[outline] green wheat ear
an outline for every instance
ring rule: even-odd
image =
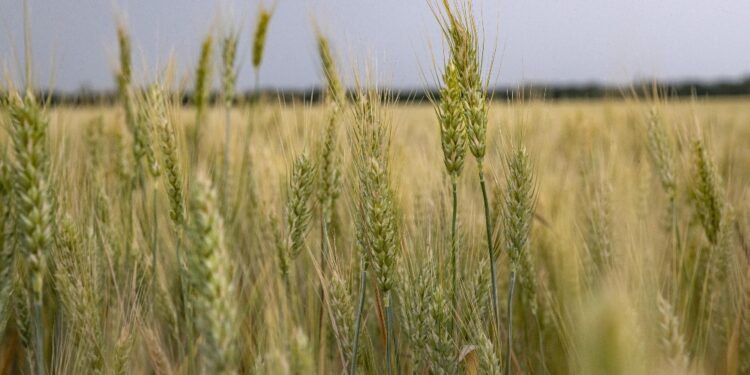
[[[460,175],[463,167],[466,148],[466,128],[464,118],[464,109],[460,99],[462,98],[459,73],[454,62],[450,62],[446,65],[443,77],[444,84],[441,90],[441,98],[437,109],[440,126],[441,141],[445,166],[452,180],[456,180]]]
[[[149,92],[148,105],[148,115],[149,121],[156,130],[158,134],[160,147],[162,154],[166,180],[167,184],[167,194],[170,205],[169,215],[174,227],[180,229],[185,220],[185,215],[182,173],[178,153],[177,136],[176,138],[175,129],[169,114],[168,109],[171,104],[167,98],[163,88],[159,86],[153,86]]]
[[[302,153],[294,162],[292,169],[292,173],[289,182],[289,189],[287,203],[287,220],[288,242],[287,248],[289,252],[289,258],[294,259],[301,253],[308,230],[312,214],[310,202],[314,180],[315,168],[312,161],[308,158],[306,154]]]
[[[340,193],[341,173],[338,166],[340,162],[337,152],[337,131],[339,119],[345,100],[345,93],[335,65],[328,40],[322,34],[318,34],[318,51],[322,66],[327,82],[326,100],[330,106],[325,134],[318,147],[319,158],[319,184],[318,195],[324,220],[327,227],[331,224],[335,202]]]
[[[674,165],[674,148],[665,127],[661,116],[657,108],[651,108],[647,116],[646,122],[647,126],[647,142],[648,149],[655,171],[658,176],[663,189],[668,195],[671,201],[674,199],[676,187]]]
[[[191,297],[194,310],[196,326],[202,338],[201,352],[204,358],[207,371],[211,373],[234,373],[237,369],[237,357],[238,309],[233,278],[233,267],[225,246],[223,222],[217,207],[217,196],[208,178],[201,174],[192,185],[193,192],[191,198],[189,231],[192,247],[187,255],[189,284],[193,293]]]
[[[35,338],[34,353],[37,371],[44,371],[44,337],[42,315],[44,277],[46,273],[46,260],[50,253],[53,242],[53,222],[54,212],[52,191],[49,184],[49,156],[47,134],[49,126],[41,108],[31,93],[22,98],[14,92],[9,99],[8,108],[11,124],[10,133],[14,151],[13,171],[14,211],[16,215],[15,226],[15,240],[24,260],[28,278],[23,284],[28,288],[30,309],[33,315],[32,320]]]
[[[715,245],[719,243],[720,233],[722,225],[724,206],[723,195],[720,185],[720,178],[703,142],[697,139],[693,144],[694,172],[693,196],[697,215],[704,229],[706,236],[711,244]]]
[[[335,263],[331,270],[328,282],[328,298],[333,323],[334,321],[334,332],[343,352],[345,362],[352,361],[352,342],[354,327],[354,298],[346,277]]]
[[[229,31],[224,37],[222,41],[222,88],[223,98],[226,106],[231,106],[234,100],[237,76],[236,66],[236,59],[238,40],[238,33],[235,31]]]
[[[395,267],[399,252],[399,236],[395,195],[390,179],[389,149],[390,145],[390,120],[385,114],[381,106],[381,93],[372,89],[360,89],[354,109],[354,126],[350,134],[356,180],[355,187],[359,199],[356,203],[357,215],[355,222],[357,247],[360,251],[361,274],[359,300],[355,330],[354,348],[354,357],[357,357],[358,337],[365,296],[366,273],[371,265],[382,296],[386,319],[386,367],[390,369],[391,349],[391,341],[397,346],[393,333],[393,323],[391,293],[396,283],[397,276]],[[357,361],[352,361],[350,372],[355,373]],[[396,366],[398,369],[398,355],[396,355]]]
[[[330,44],[329,40],[322,33],[318,33],[317,40],[318,54],[321,61],[323,72],[325,76],[327,85],[326,88],[326,100],[332,101],[337,106],[336,111],[340,110],[346,100],[346,91],[341,81]]]
[[[258,16],[258,22],[255,31],[253,40],[252,59],[253,67],[258,70],[262,62],[268,27],[273,13],[265,8],[262,8]]]
[[[461,104],[463,108],[463,117],[470,150],[477,161],[481,169],[486,151],[486,134],[488,118],[487,114],[488,110],[486,92],[482,75],[482,65],[479,42],[479,33],[472,12],[471,3],[452,11],[448,1],[443,1],[448,20],[442,22],[441,26],[446,37],[450,51],[449,62],[456,67],[461,94]]]
[[[212,57],[214,45],[213,34],[208,34],[205,38],[201,46],[199,61],[196,70],[194,100],[196,111],[193,145],[193,149],[194,157],[197,158],[199,154],[200,137],[205,115],[206,108],[208,104],[212,87],[213,69]]]
[[[524,146],[517,146],[507,160],[507,183],[503,214],[504,246],[510,258],[510,268],[508,300],[508,310],[507,349],[505,361],[506,373],[510,374],[510,356],[513,346],[512,336],[513,318],[513,298],[516,275],[520,276],[521,285],[526,299],[531,302],[530,311],[536,316],[536,275],[528,249],[536,200],[534,182],[530,161]]]
[[[127,91],[130,87],[132,78],[132,68],[131,45],[130,37],[127,30],[123,24],[118,24],[117,29],[116,29],[119,48],[120,53],[119,56],[120,69],[117,75],[118,90],[121,98],[125,98],[128,94]]]

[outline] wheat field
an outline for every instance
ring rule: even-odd
[[[206,37],[195,68],[192,104],[184,105],[168,76],[146,83],[132,78],[128,27],[119,24],[118,102],[110,106],[50,106],[41,98],[6,81],[2,102],[0,178],[0,373],[7,374],[587,374],[750,374],[750,99],[674,98],[656,88],[617,99],[552,101],[520,95],[506,102],[489,100],[479,52],[481,40],[469,8],[434,7],[446,40],[446,59],[436,62],[441,94],[423,103],[395,103],[372,76],[344,83],[335,50],[322,33],[318,37],[324,98],[317,103],[283,102],[269,94],[247,101],[235,100],[237,32]],[[253,66],[258,75],[271,10],[264,10],[254,31]],[[209,102],[211,77],[217,77],[220,101]]]

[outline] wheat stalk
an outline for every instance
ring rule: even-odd
[[[136,115],[132,100],[133,100],[131,88],[132,80],[132,68],[131,45],[130,37],[123,23],[119,23],[116,29],[119,49],[119,62],[120,66],[117,75],[118,93],[124,109],[126,118],[126,124],[133,132],[135,128]]]
[[[462,170],[465,152],[465,125],[463,119],[463,107],[461,101],[461,94],[458,70],[451,61],[446,67],[444,75],[444,86],[441,90],[441,100],[438,112],[440,123],[440,131],[445,165],[451,180],[452,205],[451,228],[451,254],[452,298],[453,308],[457,310],[457,280],[458,254],[459,248],[457,230],[457,211],[458,207],[457,196],[457,180]]]
[[[324,135],[318,146],[319,183],[318,190],[318,198],[321,214],[321,253],[320,258],[323,278],[327,273],[326,267],[328,262],[329,252],[329,230],[335,210],[335,203],[340,193],[341,173],[338,166],[339,162],[337,151],[337,132],[339,115],[343,107],[343,97],[341,83],[333,58],[328,41],[321,33],[317,35],[319,56],[327,83],[326,101],[328,105],[328,121]],[[325,327],[323,318],[324,314],[325,298],[322,299],[319,315],[319,341],[321,350],[320,357],[325,357],[323,341],[325,337]],[[325,297],[324,287],[321,281],[321,296]]]
[[[202,338],[201,349],[209,372],[218,374],[235,373],[237,364],[236,341],[238,312],[237,308],[232,268],[224,242],[223,223],[216,206],[216,194],[205,176],[199,175],[194,184],[190,208],[191,214],[189,228],[192,247],[187,257],[190,283],[193,292],[192,301],[195,312],[195,321]]]
[[[430,265],[425,266],[423,264],[414,271],[408,272],[406,267],[401,267],[401,280],[403,280],[398,295],[400,309],[401,313],[400,315],[401,329],[410,346],[414,351],[415,357],[422,361],[427,358],[427,351],[428,335],[430,335],[430,301],[432,298],[436,278],[434,274],[434,268]]]
[[[104,364],[101,342],[103,335],[97,309],[100,296],[96,295],[96,261],[88,252],[81,235],[69,216],[65,216],[61,220],[55,246],[53,251],[55,263],[53,274],[55,286],[74,334],[76,345],[82,348],[81,352],[85,360],[85,366],[96,373],[102,373]]]
[[[399,247],[397,222],[394,192],[391,186],[388,156],[390,124],[380,106],[380,94],[375,89],[361,90],[355,108],[355,126],[351,135],[355,156],[355,168],[358,181],[357,188],[361,198],[358,204],[358,241],[365,257],[370,257],[366,265],[372,265],[379,288],[382,295],[386,318],[387,333],[386,338],[386,370],[391,373],[391,342],[394,338],[391,298],[391,291],[396,283],[396,263]],[[358,329],[355,329],[355,346],[357,341]],[[357,367],[353,361],[352,374]],[[361,314],[361,308],[358,312],[358,321]],[[360,293],[361,302],[364,294]]]
[[[698,140],[693,142],[694,171],[694,186],[693,193],[696,213],[704,229],[706,236],[711,244],[716,245],[719,241],[724,206],[722,194],[719,182],[719,178],[714,165],[702,141]]]
[[[228,202],[231,182],[230,169],[230,160],[231,152],[230,148],[231,138],[231,111],[235,96],[235,89],[237,77],[236,64],[236,59],[238,39],[238,33],[235,31],[230,31],[224,37],[222,41],[222,94],[224,103],[225,115],[223,173],[222,178],[223,182],[221,194],[221,206],[224,213],[228,213]]]
[[[34,347],[37,374],[45,374],[44,355],[44,338],[42,314],[44,276],[46,271],[46,260],[52,244],[53,207],[51,190],[49,184],[49,155],[47,141],[48,122],[32,94],[28,94],[23,99],[16,93],[11,95],[8,105],[11,121],[11,137],[14,151],[13,184],[16,219],[15,226],[17,244],[24,258],[28,272],[29,302],[32,309],[35,340]]]
[[[197,160],[199,154],[200,138],[204,120],[206,107],[208,102],[212,86],[213,70],[212,58],[213,48],[213,34],[208,34],[205,38],[201,46],[198,64],[196,70],[194,98],[194,102],[196,107],[196,112],[193,145],[194,156]]]
[[[183,188],[184,182],[178,152],[178,148],[174,125],[169,110],[173,105],[167,97],[162,86],[154,85],[151,89],[149,96],[149,114],[150,122],[158,132],[163,163],[164,167],[168,200],[170,206],[169,215],[176,238],[175,251],[178,271],[177,280],[180,292],[179,300],[183,304],[181,308],[183,313],[187,313],[184,303],[188,296],[185,284],[184,266],[181,246],[185,222],[185,200]],[[189,334],[190,339],[193,334]]]
[[[440,16],[435,12],[448,45],[450,53],[449,60],[444,74],[445,88],[441,94],[442,102],[450,106],[441,112],[451,114],[441,117],[441,123],[450,123],[446,118],[461,124],[451,126],[465,134],[466,140],[460,139],[441,129],[446,166],[452,178],[453,196],[453,204],[456,205],[456,196],[455,181],[463,164],[464,142],[468,143],[469,149],[477,161],[480,186],[482,193],[485,217],[485,228],[491,278],[491,292],[495,329],[499,331],[500,322],[497,298],[497,291],[492,222],[484,173],[484,158],[486,151],[486,137],[488,117],[488,110],[485,85],[482,78],[482,58],[479,48],[479,34],[472,13],[471,1],[453,10],[448,0],[443,0],[445,14]],[[453,294],[454,308],[456,303],[456,266],[453,266],[454,287]],[[457,252],[456,237],[454,233],[453,238],[453,253]]]
[[[11,235],[12,215],[12,172],[6,160],[0,158],[0,206],[0,238],[0,334],[4,333],[12,308],[13,289],[14,271],[14,252]]]
[[[341,80],[330,44],[328,38],[320,32],[317,33],[317,40],[318,54],[321,61],[323,72],[326,79],[326,100],[333,103],[334,106],[331,111],[335,114],[340,112],[346,100],[346,90]]]
[[[684,339],[682,335],[679,321],[675,315],[672,305],[662,296],[658,294],[657,299],[657,306],[660,316],[659,327],[661,331],[661,338],[660,343],[662,349],[667,356],[670,365],[675,371],[686,372],[689,368],[689,359],[686,353]]]
[[[329,279],[327,298],[330,307],[331,319],[334,324],[336,338],[340,346],[344,356],[343,360],[344,366],[351,361],[358,360],[352,357],[352,341],[354,325],[354,303],[352,294],[347,281],[345,277],[337,267],[332,267]]]
[[[510,375],[511,354],[513,350],[512,332],[513,312],[513,298],[516,275],[520,272],[522,285],[527,287],[528,292],[534,292],[534,275],[528,252],[528,247],[534,212],[535,198],[535,191],[530,162],[526,150],[523,146],[517,146],[507,160],[507,185],[503,213],[504,245],[510,257],[511,263],[509,280],[508,303],[507,352],[505,360],[506,373]]]
[[[290,259],[295,259],[302,251],[312,215],[309,201],[311,196],[314,179],[315,168],[312,162],[304,152],[296,158],[292,167],[292,172],[289,181],[287,204],[287,228],[288,234],[287,245],[287,249]]]
[[[255,73],[256,94],[259,92],[260,82],[259,74],[266,42],[268,28],[273,12],[261,7],[258,18],[253,40],[252,57],[252,63]]]

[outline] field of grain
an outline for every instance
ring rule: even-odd
[[[326,93],[321,103],[283,103],[268,94],[250,102],[234,101],[236,33],[207,37],[195,71],[194,104],[182,105],[166,77],[152,84],[133,84],[129,32],[120,25],[119,101],[111,106],[47,106],[42,99],[7,82],[8,94],[2,98],[0,145],[0,354],[1,374],[356,374],[750,374],[750,99],[670,99],[668,94],[626,95],[619,100],[557,101],[521,97],[504,103],[487,99],[471,12],[436,10],[450,51],[439,70],[441,93],[432,103],[393,104],[372,77],[345,83],[324,34],[317,38]],[[258,73],[270,13],[264,13],[256,29],[252,63]],[[207,81],[215,75],[220,83],[220,101],[209,104]]]

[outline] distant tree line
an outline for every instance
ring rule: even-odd
[[[594,84],[576,84],[564,85],[534,84],[517,87],[496,87],[487,91],[493,100],[505,101],[513,98],[533,98],[549,100],[578,99],[599,99],[628,97],[645,95],[653,81],[643,81],[625,86]],[[658,83],[658,87],[670,97],[713,97],[750,95],[750,75],[742,80],[705,82],[699,81],[664,82]],[[96,105],[113,105],[117,99],[117,93],[113,91],[95,91],[88,89],[82,89],[76,92],[48,91],[39,91],[39,97],[46,98],[50,105],[75,105],[79,106]],[[291,90],[277,90],[267,89],[260,92],[246,91],[237,96],[238,102],[251,102],[261,96],[285,103],[296,102],[317,103],[323,96],[320,88]],[[397,103],[419,103],[428,101],[432,98],[439,98],[438,90],[411,89],[388,90],[387,95]],[[187,92],[182,94],[181,100],[184,105],[192,104],[192,93]],[[215,92],[209,97],[212,104],[221,100],[219,92]],[[0,97],[5,97],[5,93],[0,93]]]

